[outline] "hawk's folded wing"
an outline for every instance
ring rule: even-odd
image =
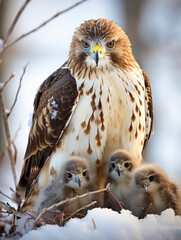
[[[25,161],[22,170],[19,183],[17,189],[17,194],[20,198],[25,197],[25,191],[29,189],[33,180],[36,178],[48,157],[56,145],[69,121],[69,119],[75,108],[77,101],[76,101],[78,94],[77,88],[75,80],[71,75],[69,70],[66,68],[60,68],[47,78],[40,87],[39,91],[36,95],[34,102],[34,106],[33,123],[29,135],[28,143],[25,155]]]

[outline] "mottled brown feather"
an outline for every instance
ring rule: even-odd
[[[143,69],[142,71],[145,83],[145,123],[150,122],[148,127],[146,129],[146,134],[144,142],[144,146],[143,149],[145,149],[148,143],[150,136],[153,131],[153,106],[152,95],[151,86],[148,75],[147,74]]]
[[[37,176],[44,165],[47,158],[51,153],[60,137],[68,120],[70,116],[78,94],[75,79],[71,75],[69,70],[65,68],[60,68],[49,76],[42,84],[35,98],[34,102],[34,106],[33,123],[29,135],[28,143],[25,155],[25,160],[20,179],[17,189],[17,194],[19,190],[24,194],[26,190],[28,190],[32,182]],[[58,112],[55,118],[52,118],[52,108]],[[52,106],[52,101],[55,101],[56,107]]]

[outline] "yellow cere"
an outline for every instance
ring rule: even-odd
[[[98,50],[100,54],[102,53],[102,49],[99,45],[95,45],[93,49],[93,53],[94,53]]]

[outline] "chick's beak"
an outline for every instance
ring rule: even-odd
[[[116,171],[118,174],[119,177],[120,175],[120,166],[118,164],[116,167]]]
[[[146,189],[147,189],[148,185],[146,181],[142,181],[142,187]]]
[[[75,178],[75,182],[79,185],[80,188],[81,186],[81,181],[80,176],[76,176]]]
[[[93,49],[93,59],[94,59],[96,63],[96,67],[97,65],[98,67],[99,55],[102,54],[102,49],[99,45],[95,45]]]

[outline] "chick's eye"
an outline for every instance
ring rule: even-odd
[[[85,178],[87,175],[87,171],[85,169],[82,174]]]
[[[150,177],[148,178],[150,182],[153,182],[155,179],[154,175],[150,175],[152,176],[148,176]]]
[[[83,48],[89,48],[90,46],[88,42],[82,40],[81,43]]]
[[[124,162],[124,167],[127,168],[131,167],[130,166],[130,165],[127,161],[125,164]]]
[[[112,161],[111,166],[113,169],[116,167],[116,164],[113,162]]]
[[[107,46],[109,48],[113,48],[115,44],[115,41],[113,40],[109,42],[108,41]]]
[[[67,172],[66,175],[67,178],[70,179],[72,178],[72,174],[69,172]]]

